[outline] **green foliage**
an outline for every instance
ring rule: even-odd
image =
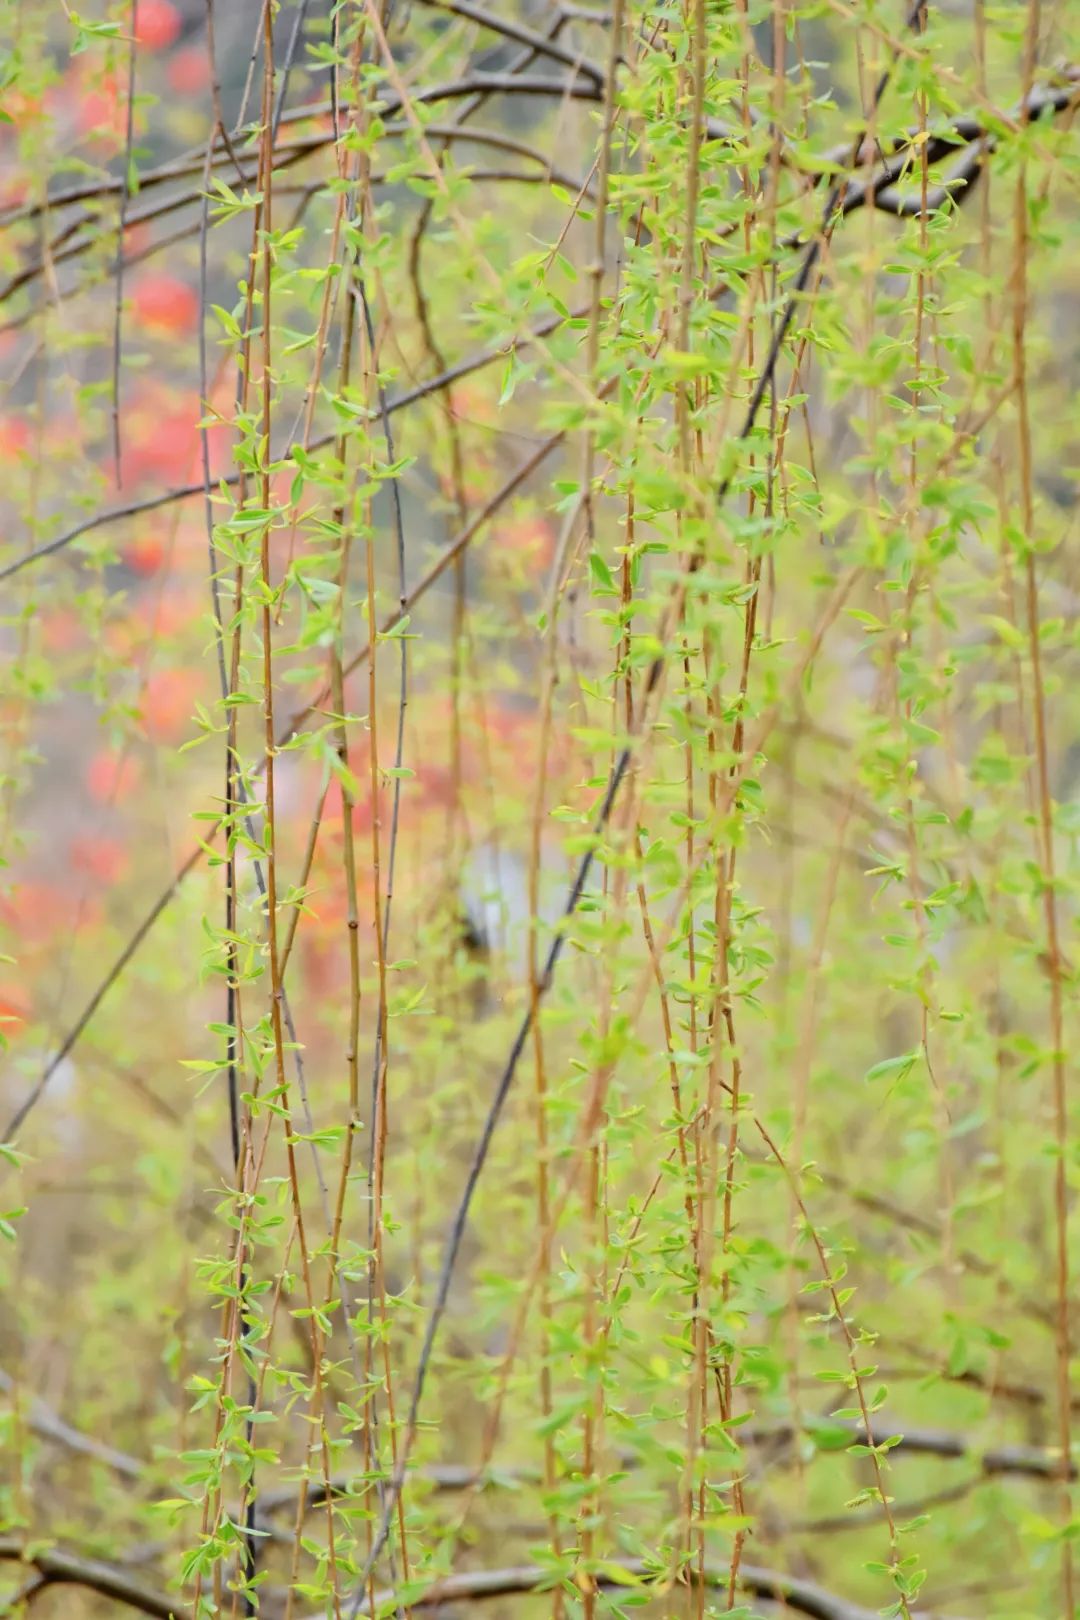
[[[71,9],[0,0],[4,717],[0,1175],[2,1599],[13,1612],[344,1615],[496,1600],[562,1619],[627,1613],[1073,1615],[1071,1448],[1077,1159],[1071,1087],[1080,877],[1075,687],[1076,17],[981,3],[902,18],[844,0],[490,11],[465,3],[218,6],[211,69],[205,10],[166,0]]]

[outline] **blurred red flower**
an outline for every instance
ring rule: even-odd
[[[180,32],[182,20],[178,8],[168,0],[137,0],[135,19],[135,37],[138,45],[147,50],[154,51],[164,49],[173,44]]]
[[[74,839],[70,847],[71,868],[88,875],[105,884],[117,883],[130,868],[130,856],[124,843],[118,839],[102,835],[84,835]]]
[[[30,429],[25,420],[18,416],[0,417],[0,463],[25,454],[28,450],[30,442]]]
[[[189,669],[173,668],[156,671],[148,679],[140,708],[145,731],[150,739],[157,742],[175,742],[193,729],[191,722],[196,699],[203,694],[203,683],[198,672]]]
[[[199,305],[197,294],[186,282],[164,271],[141,276],[132,294],[133,313],[138,323],[154,332],[175,336],[185,335],[193,330],[198,319]]]
[[[544,517],[536,515],[516,518],[496,528],[491,537],[489,554],[495,557],[519,556],[538,572],[549,568],[554,557],[557,537],[552,524]]]
[[[70,882],[49,883],[41,880],[18,882],[0,902],[0,915],[17,936],[21,948],[28,950],[50,943],[62,934],[69,939],[78,921],[84,929],[100,925],[102,918],[101,906],[82,901],[72,892]]]
[[[122,417],[122,484],[145,482],[168,485],[197,481],[201,475],[200,406],[194,396],[179,397],[176,391],[150,381],[137,384],[132,399],[124,407]],[[208,430],[212,479],[217,479],[230,463],[227,425],[212,423]]]
[[[94,754],[87,765],[85,779],[87,789],[93,799],[104,804],[121,803],[131,796],[137,789],[141,780],[142,770],[138,760],[129,753],[107,748]]]
[[[166,547],[163,539],[158,534],[144,534],[122,549],[124,560],[134,572],[146,576],[156,573],[163,564],[166,554]]]
[[[75,116],[77,128],[83,136],[106,140],[111,144],[124,138],[127,124],[126,91],[122,92],[114,75],[104,75],[80,94],[74,84],[71,89],[78,98]]]
[[[60,608],[42,616],[40,620],[43,642],[49,652],[63,652],[71,650],[81,642],[84,633],[82,622],[75,610],[70,608]]]
[[[0,986],[0,1032],[9,1043],[22,1033],[22,1027],[30,1018],[29,1002],[21,987],[6,983]]]
[[[166,77],[170,88],[179,95],[196,95],[210,87],[210,65],[205,47],[196,45],[179,48],[171,57],[166,68]]]

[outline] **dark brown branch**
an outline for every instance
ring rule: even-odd
[[[460,99],[476,94],[527,95],[596,101],[601,93],[597,84],[589,79],[479,72],[415,91],[411,99],[417,104]],[[6,227],[38,217],[46,206],[51,214],[74,204],[117,195],[123,183],[117,177],[107,177],[55,192],[44,205],[40,200],[0,210],[0,226]],[[971,113],[930,134],[926,151],[929,164],[986,137],[985,121]],[[1049,110],[1057,114],[1070,108],[1080,94],[1072,69],[1067,70],[1062,84],[1035,87],[1027,101],[1028,118],[1037,118]],[[206,152],[189,152],[139,176],[139,195],[158,185],[201,174]],[[327,131],[280,144],[275,153],[275,169],[332,144],[336,136]],[[889,142],[886,164],[901,160],[878,185],[878,190],[897,181],[911,164],[910,145],[919,131],[911,128]],[[820,173],[809,177],[821,179],[851,156],[848,145],[825,152]],[[296,109],[283,120],[298,123],[324,116],[331,108],[327,101]],[[709,120],[707,132],[710,139],[729,140],[743,135],[716,120]],[[380,106],[384,116],[400,111],[400,100],[392,95]],[[851,186],[845,212],[864,205],[865,197],[858,201],[858,186]],[[213,155],[214,164],[234,161],[220,143]],[[90,215],[75,226],[97,222]],[[404,133],[404,127],[386,133]]]
[[[410,98],[414,105],[430,105],[443,101],[455,101],[475,95],[520,95],[559,100],[566,98],[591,102],[599,101],[603,88],[587,76],[541,75],[520,76],[512,72],[475,72],[430,86],[417,88]],[[121,182],[113,176],[67,188],[49,198],[47,204],[37,201],[0,211],[0,228],[37,218],[46,206],[51,213],[77,203],[115,196],[121,189]],[[205,150],[188,153],[139,177],[139,193],[169,181],[201,174],[205,161]],[[316,151],[334,143],[336,136],[329,130],[284,143],[275,150],[275,170],[285,160]],[[310,104],[287,115],[283,122],[298,123],[322,118],[332,110],[329,101]],[[379,105],[380,116],[386,119],[402,111],[399,96],[389,95]],[[735,134],[728,126],[712,119],[709,124],[709,138],[731,140]],[[215,164],[226,161],[228,155],[219,143],[212,157]],[[242,152],[242,159],[254,159],[254,152]]]
[[[580,178],[568,174],[542,152],[521,139],[495,130],[436,124],[426,126],[427,135],[481,145],[510,153],[536,164],[542,173],[536,176],[505,171],[471,171],[470,177],[477,180],[492,179],[521,181],[525,183],[553,182],[576,194],[582,189]],[[97,209],[88,209],[59,229],[49,245],[47,265],[55,267],[76,261],[98,245],[97,234],[79,237],[80,231],[99,232],[101,221]],[[184,209],[206,206],[201,184],[127,213],[126,226],[152,223]],[[334,140],[329,133],[298,140],[275,153],[275,174],[282,173],[324,148]],[[47,259],[43,256],[17,270],[0,291],[0,306],[44,273]],[[124,258],[124,267],[142,261],[172,242],[186,239],[193,227],[187,224],[181,231]],[[14,331],[25,324],[37,311],[33,306],[0,325],[0,332]],[[92,279],[60,291],[61,298],[69,298],[95,284]],[[237,184],[255,184],[255,167],[238,173]],[[405,135],[408,125],[390,125],[385,131],[386,139]],[[332,183],[328,178],[303,189],[311,195]],[[385,184],[385,177],[376,173],[370,178],[373,185]],[[219,153],[218,162],[225,165],[227,155]],[[274,187],[277,195],[286,194],[283,187]]]
[[[484,99],[494,95],[522,95],[544,99],[568,99],[596,103],[602,96],[602,87],[588,76],[520,75],[511,71],[497,72],[476,71],[436,84],[418,88],[409,96],[412,105],[430,105],[481,95]],[[37,218],[46,206],[52,214],[67,206],[115,196],[121,189],[119,181],[112,176],[75,186],[53,195],[45,205],[37,201],[0,211],[0,229]],[[205,152],[189,152],[138,177],[140,195],[155,186],[201,174],[205,161]],[[275,169],[333,144],[336,138],[331,129],[280,144],[275,153]],[[298,122],[321,119],[332,110],[329,102],[318,102],[295,110],[285,121]],[[707,120],[708,139],[730,142],[743,136],[718,119]],[[403,111],[400,97],[390,94],[378,105],[381,118],[388,119]],[[231,160],[219,145],[212,156],[213,167]],[[254,159],[254,152],[241,152],[241,159]],[[405,126],[385,132],[403,134]],[[582,66],[581,73],[588,74],[587,64]]]
[[[0,569],[0,584],[29,566],[63,550],[85,535],[110,524],[142,515],[178,501],[204,495],[204,484],[201,479],[125,505],[104,509]],[[388,400],[388,412],[395,413],[440,392],[465,377],[505,357],[512,344],[507,344],[476,352],[439,374]],[[516,340],[518,347],[526,347],[532,341],[548,335],[564,323],[565,316],[555,313]],[[325,449],[335,441],[337,434],[328,434],[312,439],[310,451]],[[218,486],[232,487],[240,483],[244,473],[234,472],[220,478]],[[287,459],[291,446],[282,451],[281,459]],[[579,307],[570,312],[574,318],[583,312]]]
[[[142,1612],[166,1620],[181,1616],[185,1606],[181,1600],[174,1600],[162,1590],[150,1586],[131,1574],[121,1565],[9,1535],[0,1538],[0,1560],[17,1562],[36,1571],[44,1584],[71,1584],[81,1586]]]
[[[879,170],[867,180],[851,179],[840,206],[844,218],[867,206],[902,219],[938,212],[950,202],[962,204],[998,141],[974,115],[968,115],[929,135],[925,159],[930,165],[959,150],[964,154],[948,173],[925,193],[903,191],[898,183],[912,170],[912,143],[919,131],[909,129],[893,140]],[[474,91],[480,97],[509,92],[511,84],[534,93],[554,95],[560,86],[571,96],[580,92],[571,82],[519,78],[510,73],[483,76],[416,92],[415,101],[446,99]],[[556,170],[541,152],[493,132],[465,131],[458,126],[430,125],[426,132],[448,139],[472,139],[514,151],[543,167],[549,178],[576,192],[576,183]],[[1036,87],[1012,117],[1036,118],[1048,111],[1056,115],[1075,105],[1080,90],[1071,78],[1062,84]],[[71,243],[80,230],[98,225],[97,215],[88,209],[81,218],[69,222],[50,243],[49,260],[54,265],[76,260],[93,246],[93,236]],[[275,173],[326,147],[336,137],[326,133],[303,138],[279,149],[275,161]],[[201,192],[188,191],[131,215],[128,223],[141,223],[199,203]],[[141,177],[141,189],[199,171],[199,165],[186,157]],[[0,307],[16,292],[42,275],[46,266],[44,256],[14,274],[0,293]],[[109,179],[96,187],[72,188],[52,205],[108,196],[119,189],[119,183]],[[480,17],[481,9],[461,0],[425,0],[430,4]],[[826,153],[819,173],[810,177],[816,184],[846,155],[846,148]],[[476,180],[528,181],[534,177],[496,170],[477,173]],[[26,324],[36,312],[33,307],[0,326],[0,332],[13,331]],[[28,205],[7,215],[6,223],[32,217],[38,205]],[[708,132],[711,139],[731,139],[731,131],[714,120]],[[788,250],[805,246],[803,235],[795,233],[781,244]],[[407,126],[387,127],[387,136],[404,134]],[[214,156],[214,163],[224,163],[229,155],[224,150]],[[60,296],[70,297],[82,288],[66,289]],[[521,28],[518,32],[532,39],[531,30]],[[241,174],[241,180],[253,180],[253,174]]]
[[[58,1548],[47,1548],[9,1536],[0,1538],[0,1560],[15,1561],[35,1570],[44,1583],[77,1584],[141,1612],[169,1620],[184,1613],[184,1603],[134,1577],[121,1565]],[[744,1592],[783,1604],[786,1608],[816,1620],[873,1620],[873,1613],[843,1599],[812,1582],[746,1563],[740,1565],[738,1585]],[[549,1573],[532,1565],[460,1573],[448,1576],[410,1600],[409,1609],[429,1609],[455,1602],[477,1602],[549,1589]],[[605,1570],[589,1578],[597,1589],[625,1588],[628,1580],[657,1591],[704,1582],[705,1586],[727,1588],[731,1574],[728,1562],[706,1566],[704,1573],[690,1567],[673,1579],[670,1569],[639,1559],[606,1559]],[[393,1592],[375,1593],[375,1612],[394,1602]],[[357,1613],[369,1615],[373,1611],[364,1603]]]
[[[430,1484],[436,1492],[457,1492],[486,1486],[495,1487],[502,1481],[524,1482],[531,1480],[538,1483],[540,1477],[537,1472],[513,1467],[479,1471],[467,1464],[431,1464],[415,1470],[409,1478]],[[261,1491],[257,1505],[264,1516],[285,1510],[295,1511],[298,1499],[298,1486],[290,1484]],[[346,1496],[370,1488],[370,1478],[359,1480],[352,1474],[333,1475],[329,1482],[329,1494],[335,1497]],[[319,1477],[308,1481],[304,1504],[310,1509],[324,1504],[327,1496],[327,1483]]]
[[[818,1620],[872,1620],[872,1612],[844,1600],[812,1582],[744,1563],[739,1565],[738,1586],[747,1593],[783,1604],[786,1608]],[[550,1574],[532,1566],[521,1566],[452,1574],[409,1601],[409,1609],[427,1609],[454,1602],[475,1602],[550,1589]],[[638,1559],[606,1559],[604,1573],[580,1577],[581,1583],[591,1579],[596,1589],[626,1588],[628,1578],[656,1591],[696,1584],[727,1589],[732,1569],[727,1561],[706,1566],[703,1573],[689,1566],[673,1581],[670,1569]],[[393,1602],[394,1594],[387,1591],[375,1593],[375,1612]],[[369,1616],[373,1611],[365,1602],[356,1612]],[[624,1578],[620,1581],[613,1571],[617,1569]],[[911,1620],[920,1620],[914,1612]]]
[[[1003,1446],[980,1451],[964,1432],[891,1426],[889,1418],[875,1417],[873,1431],[868,1431],[858,1420],[823,1419],[825,1426],[842,1428],[859,1441],[879,1444],[892,1436],[901,1435],[896,1451],[928,1455],[951,1459],[965,1459],[977,1463],[982,1473],[989,1476],[1008,1475],[1047,1479],[1061,1479],[1061,1459],[1053,1449],[1024,1446]],[[1078,1477],[1075,1464],[1069,1477]]]
[[[922,132],[911,127],[890,142],[878,168],[867,178],[853,177],[847,186],[839,208],[844,218],[871,204],[877,211],[903,218],[919,217],[925,205],[921,189],[906,193],[899,185],[923,161],[913,144]],[[997,148],[997,137],[987,130],[985,122],[969,114],[930,134],[925,145],[927,166],[941,162],[952,153],[963,152],[961,159],[925,196],[927,214],[936,213],[950,201],[962,202],[966,190],[973,185],[987,156]],[[1060,114],[1076,104],[1080,89],[1074,81],[1057,85],[1036,87],[1025,102],[1029,118],[1048,112]],[[820,174],[811,177],[818,183],[836,165],[850,161],[850,147],[844,146],[825,153]],[[804,238],[797,233],[783,242],[788,249],[804,245]],[[1009,118],[1019,121],[1024,108],[1017,108]]]
[[[1057,114],[1069,109],[1080,95],[1079,70],[1071,68],[1063,72],[1060,83],[1035,86],[1022,104],[1004,117],[1006,123],[1018,124],[1023,117],[1032,122],[1048,111]],[[931,165],[988,135],[987,121],[975,114],[958,115],[947,124],[929,131],[926,146],[926,161]],[[922,133],[918,126],[910,126],[886,144],[887,162],[900,157],[903,165],[893,173],[894,180],[912,163],[912,145]],[[826,156],[829,163],[843,163],[849,152],[847,145],[832,149]],[[997,137],[989,132],[989,139],[996,144]]]
[[[740,1432],[742,1443],[783,1448],[802,1435],[811,1439],[824,1438],[830,1433],[849,1435],[852,1442],[879,1444],[899,1436],[892,1452],[934,1456],[951,1460],[966,1460],[975,1464],[984,1476],[1014,1476],[1044,1479],[1060,1479],[1060,1459],[1053,1449],[1015,1445],[981,1450],[965,1432],[911,1427],[878,1413],[870,1430],[859,1420],[829,1416],[807,1419],[800,1432],[791,1424],[746,1425]]]
[[[895,1454],[926,1455],[949,1460],[966,1460],[976,1465],[978,1478],[1009,1476],[1051,1480],[1060,1477],[1059,1461],[1054,1450],[1018,1445],[981,1449],[963,1432],[912,1427],[879,1415],[870,1434],[872,1444],[899,1436]],[[534,1470],[515,1466],[477,1470],[467,1464],[430,1464],[409,1473],[408,1479],[430,1484],[438,1494],[482,1488],[497,1489],[503,1482],[518,1485],[540,1478]],[[797,1439],[847,1435],[853,1442],[868,1443],[868,1430],[857,1420],[826,1417],[808,1420],[798,1432],[792,1424],[747,1425],[739,1432],[742,1444],[781,1452]],[[297,1506],[297,1487],[288,1484],[261,1493],[258,1506],[263,1517]],[[344,1472],[329,1479],[329,1493],[335,1497],[349,1497],[370,1487],[370,1478]],[[306,1505],[312,1509],[326,1502],[327,1484],[313,1479],[306,1491]],[[831,1528],[856,1528],[859,1518],[850,1513],[827,1520]],[[620,1456],[620,1467],[631,1468],[637,1461],[630,1453]],[[790,1529],[823,1528],[827,1521],[808,1521],[806,1526],[792,1525]],[[941,1493],[943,1500],[949,1499],[962,1488],[950,1487]],[[828,1456],[829,1450],[823,1447],[819,1454]],[[843,1457],[843,1448],[832,1453]]]
[[[113,1448],[71,1426],[37,1397],[31,1397],[24,1419],[29,1428],[40,1437],[53,1441],[68,1450],[89,1457],[128,1479],[136,1479],[144,1474],[144,1465],[136,1458]],[[13,1396],[16,1390],[15,1380],[0,1368],[0,1391]]]
[[[594,81],[599,91],[603,88],[604,70],[584,57],[579,57],[550,38],[508,17],[499,17],[469,0],[423,0],[424,4],[472,22],[483,28],[517,44],[527,46],[534,56],[543,56],[573,70],[588,74]]]

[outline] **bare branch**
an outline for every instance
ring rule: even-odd
[[[103,1464],[127,1479],[136,1479],[144,1474],[144,1465],[137,1458],[113,1448],[71,1426],[37,1397],[32,1397],[28,1405],[26,1421],[33,1432],[64,1447],[68,1450],[88,1457]],[[17,1388],[16,1381],[4,1370],[0,1369],[0,1391],[14,1396]]]
[[[534,56],[544,56],[573,70],[586,73],[593,79],[599,90],[603,87],[604,73],[602,68],[560,45],[555,41],[508,17],[499,17],[469,0],[423,0],[427,5],[473,22],[487,30],[529,48]]]
[[[121,1565],[13,1536],[0,1537],[0,1560],[17,1562],[37,1571],[43,1584],[71,1584],[84,1587],[132,1608],[164,1620],[172,1620],[183,1613],[184,1605],[164,1592],[141,1581]]]
[[[184,1603],[132,1576],[124,1566],[57,1548],[44,1548],[11,1536],[0,1538],[0,1560],[16,1561],[36,1570],[45,1583],[78,1584],[144,1613],[170,1620],[183,1613]],[[843,1599],[812,1582],[753,1565],[742,1564],[739,1573],[739,1586],[748,1594],[782,1603],[786,1608],[816,1620],[873,1620],[873,1613]],[[409,1600],[410,1609],[428,1609],[459,1601],[478,1602],[550,1589],[550,1573],[532,1565],[452,1574]],[[708,1587],[727,1587],[731,1571],[726,1563],[706,1566],[704,1572],[690,1568],[674,1577],[670,1569],[642,1559],[605,1560],[605,1571],[592,1576],[582,1575],[580,1581],[591,1580],[597,1590],[637,1584],[656,1591],[703,1583]],[[357,1612],[367,1616],[394,1602],[392,1591],[376,1592],[374,1610],[364,1603]]]
[[[204,482],[200,479],[147,498],[102,510],[36,549],[21,556],[0,570],[0,584],[29,566],[63,550],[85,535],[98,529],[195,496],[204,496]],[[514,345],[508,343],[477,352],[429,379],[387,401],[387,411],[392,414],[438,393],[465,377],[505,357]],[[516,346],[526,348],[531,341],[548,335],[562,325],[566,317],[556,312],[519,337]],[[335,441],[338,433],[327,433],[312,440],[309,449],[313,451],[325,449]],[[246,474],[238,471],[221,477],[218,487],[235,487]],[[285,459],[292,452],[290,444],[281,451],[280,458]],[[570,313],[573,319],[584,311],[576,306]]]
[[[812,1582],[746,1563],[739,1565],[738,1585],[747,1593],[782,1603],[786,1608],[818,1620],[872,1620],[872,1612],[844,1600]],[[504,1596],[526,1594],[550,1588],[551,1574],[531,1565],[453,1574],[409,1601],[409,1609],[426,1609],[457,1601],[483,1601]],[[592,1580],[595,1589],[612,1589],[639,1582],[643,1587],[661,1591],[677,1586],[728,1587],[731,1571],[727,1562],[707,1565],[703,1571],[689,1566],[675,1577],[669,1569],[641,1559],[606,1559],[604,1572],[579,1576],[579,1584]],[[374,1610],[365,1602],[357,1611],[368,1616],[394,1600],[391,1591],[376,1592]],[[921,1620],[914,1612],[911,1620]]]

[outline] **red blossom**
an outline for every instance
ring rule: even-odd
[[[195,703],[203,693],[203,681],[198,673],[190,669],[174,668],[155,671],[147,681],[140,708],[143,724],[148,737],[155,742],[174,743],[192,730],[192,715]]]
[[[496,528],[491,537],[490,554],[498,558],[521,557],[536,573],[547,571],[554,558],[557,537],[553,525],[543,516],[526,516],[512,520]]]
[[[17,883],[0,902],[0,916],[18,937],[20,947],[27,950],[46,945],[61,935],[69,936],[77,922],[83,927],[92,928],[101,924],[103,915],[100,905],[83,901],[73,892],[69,882],[52,883],[41,880],[28,880]]]
[[[127,752],[106,748],[95,753],[88,763],[85,774],[86,788],[92,798],[102,804],[122,803],[136,791],[141,781],[142,769],[137,759]]]
[[[188,96],[196,95],[210,87],[210,66],[205,46],[193,45],[180,48],[171,57],[166,68],[166,77],[170,88],[179,95]]]
[[[130,865],[130,856],[124,843],[119,839],[103,835],[84,835],[74,839],[70,847],[70,858],[73,869],[92,877],[101,883],[107,885],[116,883],[126,874]]]
[[[15,416],[0,417],[0,465],[26,454],[30,445],[30,427],[23,418]]]
[[[83,136],[112,144],[122,140],[126,134],[127,120],[126,91],[122,92],[115,76],[106,74],[79,93],[75,86],[71,86],[77,97],[75,117],[77,129]]]
[[[147,330],[164,335],[183,336],[194,330],[198,318],[199,304],[196,292],[183,280],[166,272],[154,272],[140,277],[132,295],[132,310],[136,321]]]
[[[180,33],[182,20],[179,10],[170,0],[137,0],[135,16],[135,38],[138,45],[151,52],[165,49],[174,43]]]
[[[22,987],[7,982],[0,985],[0,1032],[9,1044],[22,1033],[22,1026],[29,1022],[31,1016],[29,1000]]]
[[[154,534],[147,534],[141,536],[123,548],[122,553],[125,561],[134,572],[144,576],[152,575],[160,569],[166,557],[166,546],[161,536]]]
[[[44,646],[50,652],[67,652],[77,646],[83,638],[83,626],[78,614],[71,608],[61,608],[44,615],[41,620],[41,629]]]

